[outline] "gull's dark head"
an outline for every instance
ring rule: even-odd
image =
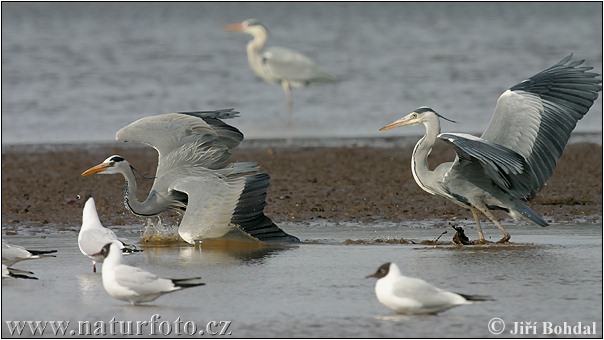
[[[374,277],[375,278],[380,279],[384,277],[389,274],[391,263],[389,262],[380,266],[377,271],[373,274],[366,276],[366,278]]]

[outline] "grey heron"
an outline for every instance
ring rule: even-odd
[[[470,304],[476,301],[487,301],[492,300],[490,297],[482,295],[468,295],[446,291],[436,287],[421,279],[402,275],[398,266],[394,263],[385,263],[373,274],[365,278],[377,278],[375,289],[376,296],[381,303],[397,313],[413,315],[422,314],[436,314],[461,305]]]
[[[7,266],[11,266],[16,263],[22,261],[26,260],[37,259],[45,257],[55,257],[55,255],[50,255],[57,252],[57,250],[28,250],[21,246],[15,245],[11,245],[2,240],[2,264]]]
[[[263,48],[267,40],[267,28],[257,20],[253,19],[249,19],[237,24],[227,25],[224,29],[228,31],[238,31],[246,33],[253,36],[253,40],[247,44],[247,58],[250,67],[255,74],[262,79],[270,83],[279,83],[284,90],[287,100],[287,106],[288,120],[291,124],[292,116],[292,107],[291,88],[299,88],[311,85],[332,82],[336,81],[336,77],[320,69],[315,62],[308,57],[298,52],[288,48],[282,47],[269,47],[263,50]]]
[[[500,96],[490,122],[481,137],[459,133],[441,133],[439,118],[447,119],[428,107],[421,107],[404,117],[379,129],[386,130],[401,126],[424,124],[426,132],[413,149],[411,168],[414,178],[419,186],[430,194],[442,196],[471,211],[476,222],[479,243],[485,242],[478,215],[483,214],[504,234],[501,243],[510,240],[510,235],[501,225],[490,210],[503,210],[515,219],[522,219],[544,227],[548,225],[541,216],[523,202],[531,199],[545,184],[551,175],[577,122],[586,114],[602,89],[600,75],[590,71],[592,67],[581,66],[585,60],[571,61],[571,54],[553,66],[511,87]],[[429,169],[427,159],[434,144],[438,139],[451,145],[457,154],[454,162],[441,163],[433,170]]]
[[[236,147],[243,139],[243,134],[235,127],[225,124],[221,119],[237,117],[238,112],[231,109],[226,110],[170,113],[142,118],[117,131],[116,140],[143,143],[155,148],[158,153],[158,164],[153,185],[146,199],[142,203],[136,199],[137,184],[133,168],[123,157],[116,155],[108,157],[104,162],[85,171],[82,175],[103,174],[122,174],[126,180],[124,203],[127,209],[139,216],[155,216],[166,210],[184,212],[178,231],[182,239],[191,244],[208,239],[221,238],[262,241],[269,243],[284,243],[299,242],[299,239],[286,233],[274,224],[263,212],[269,181],[269,175],[260,171],[258,165],[252,162],[240,162],[224,165],[230,155],[229,150]]]
[[[187,288],[205,285],[205,283],[199,281],[200,277],[181,279],[173,279],[163,278],[139,268],[127,265],[122,263],[122,251],[117,243],[113,242],[104,245],[96,256],[104,258],[103,264],[102,277],[103,285],[107,293],[118,300],[127,301],[134,305],[155,300],[162,295]]]
[[[93,197],[86,197],[82,215],[82,223],[80,231],[78,235],[78,245],[81,253],[91,259],[93,264],[93,272],[96,272],[96,263],[102,263],[104,258],[101,256],[95,256],[102,248],[106,244],[110,242],[116,242],[123,253],[128,254],[141,251],[134,246],[125,243],[117,238],[116,234],[111,230],[102,225],[97,212],[95,202]]]

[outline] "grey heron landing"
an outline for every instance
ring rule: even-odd
[[[122,174],[126,181],[124,200],[127,209],[139,216],[154,216],[171,209],[184,213],[178,229],[182,239],[191,244],[208,239],[221,238],[261,241],[271,243],[284,243],[299,242],[298,238],[287,234],[263,214],[269,181],[269,175],[260,171],[257,163],[249,162],[225,163],[230,155],[229,150],[236,147],[243,139],[243,134],[235,127],[225,124],[221,119],[236,117],[238,112],[231,109],[224,110],[172,113],[142,118],[120,129],[115,136],[117,140],[143,143],[153,147],[158,151],[159,157],[154,183],[146,199],[142,203],[136,199],[137,184],[132,166],[120,155],[109,156],[104,162],[85,171],[82,175],[103,174]]]
[[[228,25],[223,28],[228,31],[238,31],[246,33],[253,36],[253,40],[247,44],[247,55],[249,66],[256,75],[262,79],[270,83],[279,83],[282,87],[285,93],[287,100],[287,104],[288,122],[291,123],[292,117],[292,107],[291,88],[299,88],[311,85],[332,82],[336,81],[336,77],[320,69],[315,62],[306,56],[300,53],[285,47],[269,47],[263,50],[268,34],[267,28],[261,23],[254,19],[249,19],[237,24]]]
[[[576,124],[588,111],[602,89],[600,75],[590,71],[591,67],[580,66],[585,60],[571,61],[572,54],[553,66],[511,87],[500,96],[490,122],[481,137],[458,133],[441,133],[439,118],[444,118],[429,107],[421,107],[404,117],[380,129],[385,130],[401,126],[424,124],[426,132],[413,149],[411,169],[415,180],[422,189],[434,195],[440,195],[465,208],[470,209],[477,224],[478,242],[485,242],[480,223],[479,214],[483,214],[499,228],[504,237],[498,242],[507,242],[511,237],[493,215],[490,210],[503,210],[516,219],[522,219],[544,227],[548,225],[539,214],[522,202],[532,199],[550,177]],[[451,145],[457,154],[455,161],[441,164],[433,170],[429,170],[427,158],[436,140],[441,140]]]

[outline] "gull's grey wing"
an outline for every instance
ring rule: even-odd
[[[511,149],[525,158],[530,168],[522,174],[531,185],[524,189],[515,191],[515,198],[529,199],[542,187],[550,176],[576,124],[587,112],[597,98],[602,86],[597,73],[588,72],[592,67],[580,67],[584,60],[570,62],[572,54],[553,66],[510,88],[499,97],[493,117],[481,137]]]
[[[105,245],[110,242],[117,241],[121,248],[123,248],[123,242],[119,241],[116,235],[112,230],[105,228],[96,228],[94,229],[88,229],[81,232],[78,236],[78,243],[81,251],[88,255],[99,253],[103,247]]]
[[[487,175],[502,189],[512,194],[519,191],[522,192],[531,188],[523,176],[528,167],[526,160],[520,155],[514,151],[504,146],[471,135],[458,133],[443,133],[437,137],[453,146],[459,158],[477,162],[481,165]]]
[[[168,279],[161,278],[151,273],[139,268],[125,265],[119,265],[114,272],[116,283],[123,287],[135,292],[139,295],[158,294],[156,293],[167,292],[175,290],[174,284]]]
[[[309,58],[293,50],[282,47],[268,47],[262,55],[263,63],[272,77],[282,80],[299,83],[303,85],[316,82],[328,82],[336,80],[334,76],[322,70]]]
[[[236,117],[238,112],[231,109],[226,110],[172,113],[147,117],[138,120],[119,130],[116,135],[117,140],[143,143],[153,147],[159,152],[159,157],[156,177],[162,180],[156,180],[151,190],[161,194],[167,192],[169,184],[180,177],[193,174],[200,168],[210,168],[218,166],[227,160],[230,155],[229,150],[236,147],[243,139],[243,134],[236,128],[224,123],[220,119]]]
[[[422,307],[422,309],[432,309],[436,310],[450,306],[464,303],[464,299],[460,296],[440,289],[419,278],[407,277],[403,277],[393,285],[393,291],[394,295],[401,299],[406,299],[405,303],[408,305],[413,305],[417,307]]]

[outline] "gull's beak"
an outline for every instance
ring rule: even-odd
[[[373,273],[375,274],[368,275],[364,278],[374,278],[378,276],[376,274],[378,273]]]
[[[410,114],[383,127],[378,130],[382,131],[392,129],[401,126],[405,126],[412,125],[418,123],[417,119],[412,117],[412,114]]]
[[[240,24],[233,24],[225,26],[224,27],[223,29],[227,31],[243,31],[243,25],[239,23]]]
[[[80,175],[85,176],[87,176],[101,172],[109,168],[109,167],[110,166],[105,163],[101,163],[101,164],[95,166],[85,171]]]

